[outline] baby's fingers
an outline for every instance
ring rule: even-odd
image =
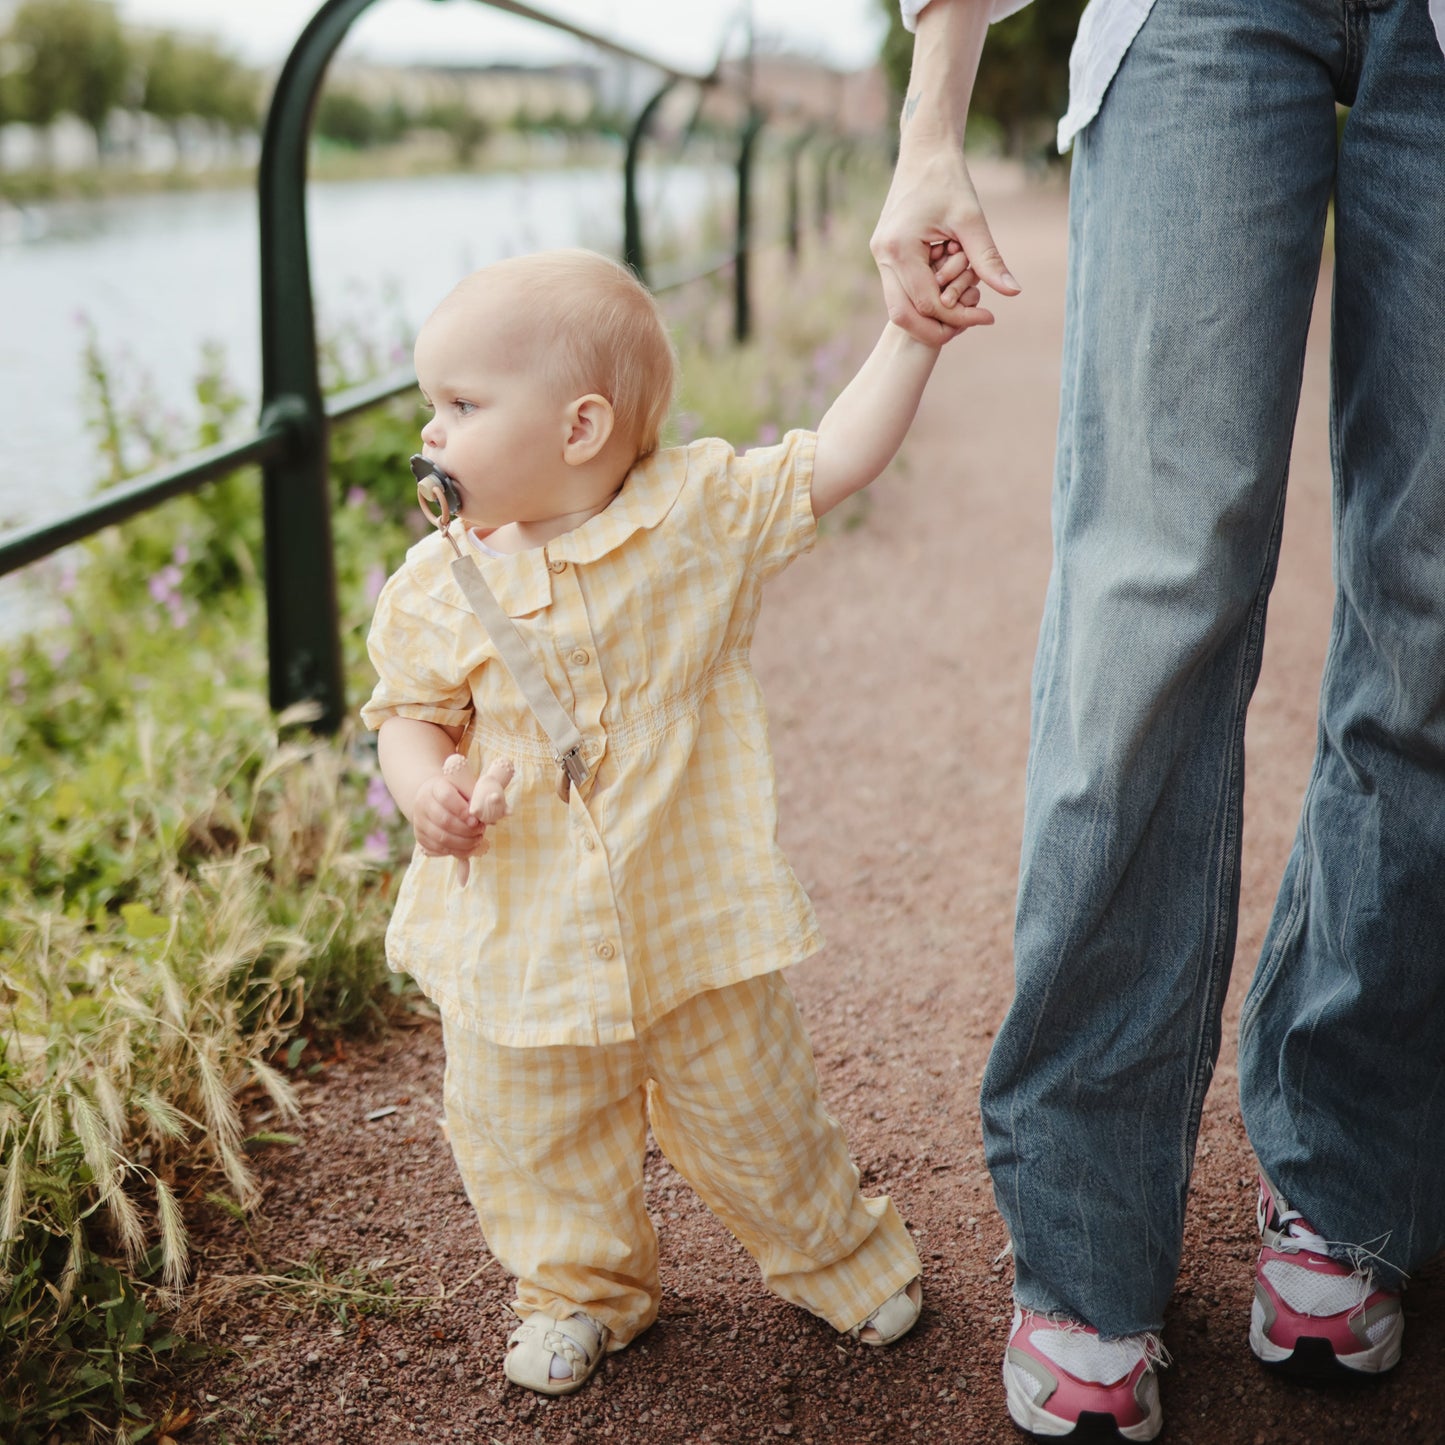
[[[944,306],[950,309],[950,320],[957,319],[956,312],[978,308],[981,297],[980,288],[976,285],[970,285],[961,291],[957,289],[964,284],[960,281],[944,290],[940,298]]]
[[[952,340],[974,326],[985,326],[994,324],[995,319],[992,312],[978,304],[979,294],[975,289],[972,293],[974,299],[970,302],[965,299],[963,303],[955,306],[946,312],[950,325],[953,329],[947,340]]]
[[[458,790],[453,783],[439,776],[425,784],[418,792],[413,820],[417,840],[424,852],[435,855],[471,853],[479,838],[482,826],[468,812],[466,795]]]
[[[975,307],[979,300],[978,277],[962,256],[951,256],[934,268],[936,278],[940,288],[940,304],[951,311],[961,304],[966,307]]]
[[[978,280],[964,252],[950,253],[933,263],[932,267],[936,279],[941,288],[957,280],[961,280],[966,277],[965,285],[973,284]]]

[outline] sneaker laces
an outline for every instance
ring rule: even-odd
[[[1271,1189],[1261,1181],[1257,1205],[1257,1224],[1262,1237],[1268,1229],[1277,1235],[1274,1247],[1292,1251],[1302,1249],[1328,1257],[1328,1242],[1304,1217],[1300,1211],[1284,1208]]]
[[[1281,1233],[1299,1247],[1311,1252],[1328,1256],[1328,1242],[1304,1218],[1300,1211],[1288,1210],[1279,1211],[1276,1207],[1275,1216],[1276,1224]]]
[[[1353,1318],[1362,1313],[1375,1288],[1375,1272],[1358,1258],[1343,1262],[1330,1253],[1330,1242],[1313,1227],[1300,1211],[1283,1208],[1273,1195],[1261,1190],[1258,1210],[1261,1235],[1268,1226],[1273,1216],[1274,1248],[1283,1253],[1297,1253],[1301,1250],[1315,1254],[1337,1265],[1350,1268],[1350,1278],[1357,1288],[1357,1296],[1347,1312]],[[1355,1252],[1373,1258],[1369,1250]]]

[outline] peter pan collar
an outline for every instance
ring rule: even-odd
[[[658,526],[672,508],[686,479],[688,454],[686,448],[672,448],[654,453],[632,469],[615,499],[581,526],[554,539],[544,549],[549,560],[577,564],[594,562],[616,549],[638,531]]]

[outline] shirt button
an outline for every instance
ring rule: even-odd
[[[604,941],[597,945],[595,951],[598,957],[604,961],[611,960],[615,955],[615,948],[610,942]]]
[[[590,660],[589,654],[585,649],[579,648],[575,648],[570,654],[569,660],[575,665],[580,666],[586,665]]]
[[[564,572],[567,566],[567,562],[557,559],[551,559],[548,563],[548,568],[551,573],[558,574]]]
[[[591,835],[584,833],[581,837],[581,844],[584,850],[589,852],[594,851],[596,845],[594,840]]]

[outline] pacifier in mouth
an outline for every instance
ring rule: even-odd
[[[461,553],[449,530],[452,520],[461,518],[461,506],[459,492],[453,479],[445,470],[419,453],[410,457],[410,465],[417,482],[418,503],[425,517],[445,537],[460,557]]]

